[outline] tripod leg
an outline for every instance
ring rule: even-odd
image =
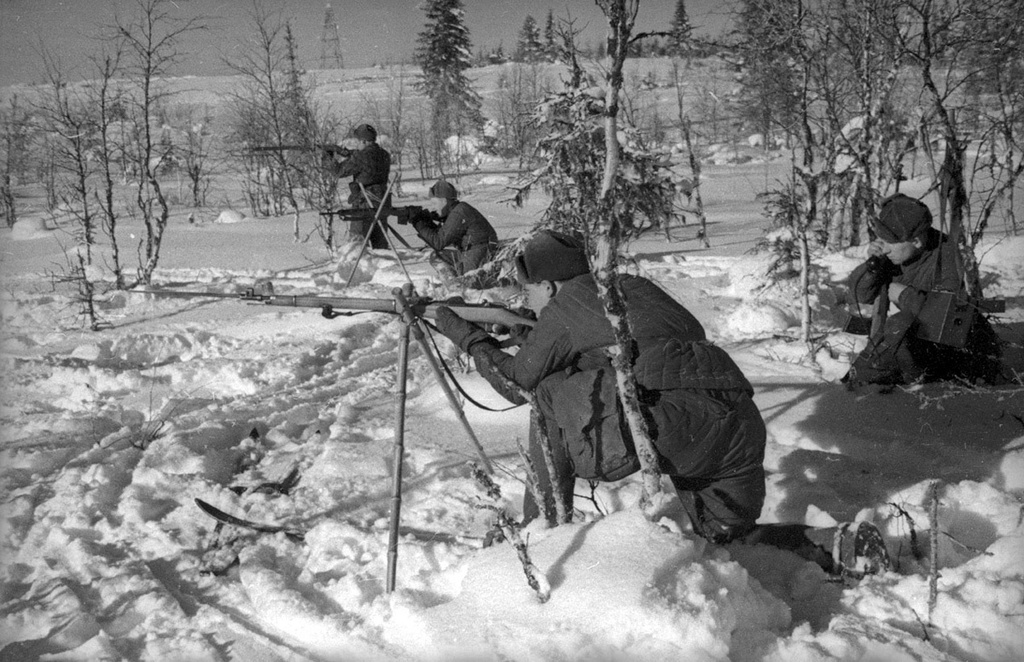
[[[387,560],[386,592],[390,593],[395,589],[398,549],[398,541],[402,492],[402,466],[404,454],[404,427],[407,390],[407,377],[410,324],[403,320],[399,346],[398,368],[396,388],[395,433],[393,463],[393,477]]]
[[[373,229],[377,226],[379,217],[383,209],[385,200],[387,200],[393,185],[397,178],[392,178],[388,185],[383,198],[374,215],[374,220],[364,238],[359,253],[353,266],[350,274],[345,284],[345,289],[349,286],[353,277],[371,239]],[[373,206],[368,194],[362,184],[359,184],[360,189],[369,208],[373,210]],[[406,272],[407,279],[411,280]],[[403,271],[405,271],[404,265],[402,265]],[[392,250],[394,251],[393,245]]]
[[[412,329],[413,335],[423,352],[438,382],[442,388],[452,409],[463,426],[472,443],[485,470],[489,473],[493,473],[493,467],[481,444],[470,425],[460,404],[445,377],[436,357],[426,340],[422,320],[417,318]]]
[[[408,249],[413,250],[411,245],[397,232],[394,227],[389,224],[386,224],[383,226],[386,231],[390,232],[392,236],[396,239]]]
[[[352,266],[352,269],[347,280],[346,279],[345,288],[347,288],[351,283],[351,281],[365,252],[370,240],[370,232],[368,232],[364,238],[358,255]]]
[[[390,181],[385,193],[378,206],[369,232],[367,234],[368,239],[374,230],[379,228],[394,256],[398,262],[409,283],[413,282],[391,238],[388,233],[389,230],[404,243],[406,242],[381,217],[385,205],[393,185],[397,180],[397,176]],[[372,208],[372,201],[366,189],[360,183],[360,189],[367,204]]]

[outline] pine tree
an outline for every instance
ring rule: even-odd
[[[546,20],[544,32],[544,50],[548,60],[552,62],[556,61],[558,52],[557,37],[557,33],[554,22],[553,11],[549,9]]]
[[[417,85],[431,99],[433,106],[433,126],[439,136],[478,128],[483,122],[480,97],[473,89],[465,73],[471,66],[471,44],[468,31],[464,22],[464,10],[461,0],[427,0],[424,5],[427,22],[423,31],[418,34],[416,56],[423,72],[423,80]]]
[[[543,53],[543,49],[540,39],[540,32],[535,20],[531,15],[527,15],[520,31],[517,46],[515,60],[523,62],[534,62],[540,59]]]
[[[685,56],[689,54],[691,50],[692,27],[690,23],[685,4],[685,0],[677,0],[676,6],[671,23],[669,42],[669,51],[672,56]]]
[[[742,41],[736,49],[740,56],[740,78],[742,101],[742,113],[750,128],[764,135],[766,141],[780,127],[796,126],[796,101],[799,97],[799,74],[795,66],[800,34],[794,23],[799,16],[800,3],[796,0],[741,0],[736,29]]]

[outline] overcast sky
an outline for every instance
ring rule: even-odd
[[[97,48],[92,38],[102,25],[111,24],[117,6],[124,12],[136,6],[137,0],[0,0],[0,86],[40,81],[42,70],[37,51],[41,39],[49,51],[59,54],[67,72]],[[331,4],[338,24],[344,65],[353,68],[409,58],[426,19],[419,0],[333,0]],[[604,36],[605,22],[593,0],[462,0],[474,52],[503,44],[507,53],[512,49],[526,15],[532,15],[543,28],[549,9],[558,20],[571,14],[578,28],[585,28],[582,43],[595,43]],[[247,33],[251,31],[252,0],[168,0],[167,11],[182,18],[203,17],[208,29],[190,35],[185,50],[188,56],[180,73],[202,75],[224,73],[223,60],[243,48]],[[322,0],[261,0],[263,6],[290,20],[299,44],[300,56],[308,69],[319,67],[326,3]],[[727,24],[728,0],[685,0],[694,27],[715,35]],[[677,0],[641,0],[637,30],[666,30]]]

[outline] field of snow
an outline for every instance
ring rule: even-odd
[[[812,563],[768,546],[713,546],[694,536],[673,497],[659,522],[647,522],[636,509],[637,479],[595,486],[579,481],[576,522],[550,530],[537,523],[524,531],[532,558],[552,586],[551,600],[539,604],[510,545],[489,543],[494,505],[470,474],[474,450],[420,349],[412,345],[407,388],[403,496],[396,592],[385,592],[400,322],[382,312],[326,320],[317,310],[251,305],[231,299],[168,299],[134,291],[105,295],[101,309],[109,329],[82,331],[69,291],[51,287],[48,274],[61,269],[66,236],[34,217],[0,234],[0,364],[3,374],[0,414],[0,661],[187,660],[277,662],[303,660],[702,660],[813,662],[827,660],[1008,662],[1024,658],[1024,388],[929,384],[892,392],[849,391],[836,382],[863,340],[835,329],[842,279],[863,257],[862,249],[818,258],[814,360],[800,340],[796,283],[767,280],[768,256],[749,252],[764,228],[754,194],[769,178],[769,164],[708,166],[704,191],[712,249],[700,249],[691,224],[632,244],[636,267],[688,306],[749,376],[768,427],[769,496],[761,519],[824,526],[865,518],[880,525],[897,564],[893,571],[858,582],[834,582]],[[217,211],[206,210],[193,225],[179,212],[168,231],[154,287],[234,293],[269,278],[277,293],[389,298],[407,278],[395,254],[378,250],[356,262],[353,246],[333,262],[315,242],[293,243],[290,217],[216,224]],[[526,438],[528,410],[485,411],[466,402],[466,417],[493,463],[505,507],[517,514],[525,488],[517,446]],[[993,237],[980,251],[988,295],[1007,299],[1007,312],[995,319],[1019,370],[1024,310],[1024,238]],[[483,210],[505,239],[527,231],[542,210],[539,195],[523,210],[502,205],[507,177],[492,174],[464,178],[465,199]],[[514,291],[459,292],[449,288],[420,251],[399,252],[419,295],[512,301]],[[304,539],[219,526],[195,505],[197,497],[235,515],[302,530]],[[491,408],[506,405],[473,370],[455,370],[470,396]],[[295,472],[299,481],[286,493],[252,489]],[[931,608],[929,579],[933,540],[938,576]],[[932,490],[938,495],[937,531],[929,531]],[[454,364],[455,351],[439,336],[442,357]],[[410,181],[405,193],[422,196],[427,184]]]

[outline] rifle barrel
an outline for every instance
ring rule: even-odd
[[[245,293],[234,292],[186,291],[182,290],[133,290],[136,292],[171,298],[191,298],[202,297],[239,299],[243,297]]]
[[[296,144],[284,144],[280,145],[270,145],[254,146],[247,149],[251,152],[278,151],[316,151],[320,150],[333,151],[350,151],[341,145],[325,144],[306,145]]]
[[[241,292],[231,293],[223,292],[168,290],[136,290],[143,293],[172,298],[229,298],[252,303],[261,303],[266,305],[375,312],[398,314],[395,300],[351,297],[335,297],[312,295],[283,295],[257,292],[251,288]],[[417,316],[436,320],[438,308],[443,305],[447,306],[460,317],[471,322],[485,324],[498,324],[510,327],[519,324],[532,326],[536,323],[498,304],[447,304],[413,296],[408,301],[408,305]]]

